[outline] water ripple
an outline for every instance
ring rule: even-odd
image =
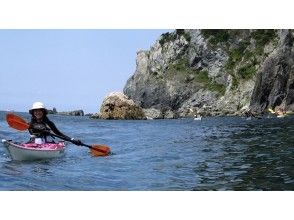
[[[91,120],[85,117],[70,117],[52,116],[52,119],[62,131],[69,135],[80,139],[84,142],[90,144],[106,144],[110,146],[114,154],[108,157],[92,157],[89,153],[89,148],[68,144],[65,157],[47,161],[15,162],[11,160],[5,148],[0,147],[0,165],[2,171],[0,175],[0,190],[7,190],[294,190],[294,147],[294,118],[253,120],[249,121],[239,117],[205,118],[199,122],[187,119],[181,120],[124,121]],[[3,119],[0,123],[0,134],[1,138],[23,141],[27,140],[29,134],[16,132],[8,126]],[[22,117],[29,117],[27,113],[22,113]],[[4,118],[4,112],[0,113],[0,118]]]

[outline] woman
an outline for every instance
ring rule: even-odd
[[[50,141],[48,137],[52,137],[49,132],[52,132],[57,135],[61,136],[68,140],[77,145],[81,145],[81,141],[80,140],[76,140],[65,135],[57,129],[57,128],[53,122],[49,120],[47,116],[48,112],[43,103],[39,102],[35,102],[32,107],[29,111],[29,112],[32,116],[30,124],[29,131],[31,135],[31,142],[34,142],[38,144],[47,143],[45,142],[52,142],[52,140]]]

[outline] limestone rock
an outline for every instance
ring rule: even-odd
[[[161,110],[153,108],[149,108],[151,109],[143,109],[145,115],[147,119],[162,119],[164,118]]]
[[[127,96],[120,92],[113,92],[108,95],[104,100],[101,106],[100,111],[100,118],[103,119],[146,119],[145,115],[141,107],[137,105],[134,101],[128,98]]]

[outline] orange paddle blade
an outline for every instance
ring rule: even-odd
[[[18,130],[23,131],[28,129],[29,128],[29,124],[23,119],[19,116],[11,113],[8,113],[6,116],[6,120],[10,127],[11,127]]]
[[[92,145],[91,147],[91,151],[90,151],[93,156],[106,156],[110,154],[110,152],[111,152],[109,147],[104,145]]]

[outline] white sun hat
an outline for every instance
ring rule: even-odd
[[[47,115],[48,112],[47,109],[46,109],[44,104],[41,102],[34,102],[31,109],[29,111],[30,114],[34,113],[33,112],[33,110],[38,109],[44,109],[44,111]]]

